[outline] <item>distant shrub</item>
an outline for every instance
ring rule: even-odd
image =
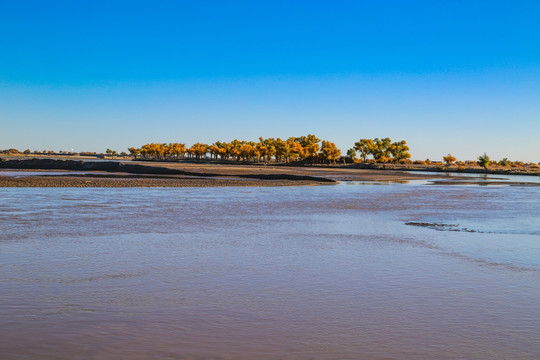
[[[354,148],[352,148],[347,151],[347,155],[353,162],[357,159],[356,152]]]
[[[426,162],[421,160],[416,160],[412,163],[416,164],[421,165],[426,165]]]
[[[514,161],[513,163],[512,161],[511,167],[516,168],[520,168],[524,166],[524,163],[521,161]]]
[[[486,169],[488,168],[490,164],[490,160],[489,156],[485,153],[481,155],[478,158],[477,164],[480,166],[485,168]]]
[[[444,162],[448,165],[449,165],[453,164],[456,160],[456,158],[450,154],[447,154],[449,155],[443,157]]]
[[[502,158],[504,159],[500,160],[498,164],[501,166],[505,167],[509,167],[512,163],[508,158]]]
[[[1,152],[9,155],[17,155],[22,153],[18,150],[13,148],[5,150],[4,150]]]

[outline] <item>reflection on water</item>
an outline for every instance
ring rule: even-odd
[[[99,359],[106,358],[258,359],[461,358],[540,358],[540,215],[539,188],[435,186],[391,184],[387,186],[344,186],[263,188],[97,189],[44,188],[3,188],[0,197],[0,348],[3,358]],[[407,222],[457,225],[477,232],[439,231],[424,226],[407,226]]]

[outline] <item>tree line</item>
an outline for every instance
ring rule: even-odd
[[[128,149],[132,156],[137,158],[166,160],[185,159],[200,159],[209,157],[216,160],[230,160],[260,162],[268,162],[274,160],[280,162],[309,161],[316,163],[335,163],[341,157],[341,152],[333,142],[321,140],[314,135],[310,134],[306,136],[291,137],[286,140],[270,138],[265,139],[260,137],[258,142],[241,140],[236,139],[230,142],[218,141],[210,145],[198,142],[189,147],[182,143],[150,143],[137,148],[132,147]]]
[[[266,139],[260,137],[258,142],[234,140],[228,143],[218,141],[210,145],[204,144],[199,142],[189,147],[182,143],[154,143],[146,144],[138,148],[129,148],[130,155],[137,159],[160,160],[200,159],[232,160],[249,162],[272,161],[279,162],[332,163],[341,162],[393,163],[440,166],[444,163],[448,169],[457,166],[457,170],[477,165],[484,168],[493,167],[532,168],[537,169],[540,164],[520,161],[512,161],[507,158],[497,161],[491,160],[486,153],[479,156],[476,161],[471,160],[459,161],[450,154],[443,156],[443,161],[420,160],[410,161],[409,147],[405,140],[394,142],[389,138],[361,139],[353,144],[355,145],[347,151],[346,156],[341,156],[341,150],[331,141],[321,140],[314,135],[308,134],[307,136],[291,137],[286,140],[270,138]],[[129,155],[125,152],[119,152],[109,149],[104,153],[43,150],[32,151],[28,149],[21,151],[13,148],[0,151],[0,155],[31,155],[66,156],[125,157]]]
[[[217,141],[210,145],[198,142],[189,147],[182,143],[149,143],[138,148],[132,147],[128,149],[131,155],[135,158],[165,160],[194,159],[208,158],[218,160],[230,160],[254,162],[268,162],[272,161],[281,162],[295,162],[300,161],[314,163],[335,163],[342,160],[357,161],[356,152],[360,153],[361,161],[367,161],[369,157],[378,162],[400,162],[410,158],[409,148],[406,141],[392,142],[389,138],[377,139],[360,139],[347,153],[347,157],[341,156],[341,150],[331,141],[321,140],[315,135],[309,134],[301,137],[291,137],[285,140],[278,138],[266,138],[260,137],[258,142],[241,140],[236,139],[230,142]]]
[[[377,138],[373,139],[361,139],[355,143],[353,148],[348,151],[348,155],[355,159],[357,151],[363,162],[367,161],[370,155],[375,162],[385,163],[390,162],[404,162],[409,160],[411,156],[409,152],[410,149],[405,140],[394,142],[389,138],[384,138],[382,139]]]

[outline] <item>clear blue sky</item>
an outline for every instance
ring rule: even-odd
[[[540,162],[540,1],[156,1],[49,1],[0,0],[0,149],[104,151],[107,147],[120,151],[149,142],[211,142],[235,139],[256,140],[259,136],[284,138],[310,133],[335,142],[344,152],[360,138],[386,137],[408,141],[414,159],[438,159],[450,152],[460,159],[474,159],[485,151],[494,159],[504,158]]]

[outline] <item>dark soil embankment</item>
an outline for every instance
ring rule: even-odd
[[[208,183],[208,181],[201,181],[204,179],[216,181],[217,186],[229,178],[234,178],[247,181],[251,179],[250,186],[255,186],[262,183],[254,181],[264,180],[268,182],[278,182],[277,186],[292,182],[303,185],[314,184],[333,184],[337,181],[321,177],[311,176],[299,174],[267,173],[262,174],[256,173],[256,168],[250,173],[232,174],[225,171],[215,172],[200,172],[168,167],[125,163],[113,161],[90,161],[68,160],[44,159],[12,159],[10,160],[0,159],[0,168],[9,169],[42,170],[90,171],[103,171],[111,173],[122,173],[146,175],[160,175],[188,177],[192,177],[188,183],[194,183],[197,181]],[[239,180],[235,180],[233,184],[242,186]],[[180,179],[172,178],[167,180],[165,183]],[[125,179],[134,181],[136,179]],[[193,177],[200,178],[199,180],[193,178]],[[181,179],[186,182],[186,178]],[[69,176],[68,172],[65,176]],[[53,182],[52,178],[49,182]]]

